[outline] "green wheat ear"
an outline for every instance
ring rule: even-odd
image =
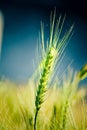
[[[52,18],[52,12],[51,15],[50,21],[51,19],[50,26],[50,36],[47,48],[46,49],[45,51],[44,44],[44,31],[42,23],[41,26],[41,32],[42,48],[42,52],[46,54],[44,56],[41,63],[40,64],[41,68],[42,72],[41,70],[41,75],[38,85],[36,93],[35,101],[35,105],[36,109],[34,121],[34,130],[36,130],[36,126],[37,116],[43,102],[44,102],[44,98],[47,90],[47,86],[50,79],[51,81],[51,79],[53,72],[54,69],[58,60],[60,59],[61,55],[63,52],[66,46],[66,43],[69,39],[70,38],[73,27],[73,24],[70,28],[64,35],[60,40],[60,37],[62,30],[65,18],[64,16],[62,23],[61,20],[61,15],[57,21],[56,26],[55,25],[55,14],[56,14],[54,10],[54,14]]]
[[[83,79],[87,78],[87,65],[86,63],[78,73],[78,78],[79,76],[80,80],[85,80]]]
[[[41,105],[44,101],[44,97],[43,99],[45,93],[47,90],[47,84],[49,79],[50,73],[54,65],[56,56],[57,52],[56,54],[56,49],[52,47],[51,48],[48,53],[47,56],[45,63],[45,65],[43,71],[41,75],[40,81],[38,87],[36,98],[35,105],[37,110],[39,110],[41,106]]]
[[[44,101],[44,97],[47,90],[47,86],[49,79],[51,71],[54,66],[55,60],[57,53],[56,49],[52,47],[51,47],[47,55],[45,63],[42,74],[41,75],[41,76],[38,87],[36,95],[35,105],[36,107],[35,122],[34,126],[34,130],[36,129],[36,121],[38,112],[41,107],[41,105]]]

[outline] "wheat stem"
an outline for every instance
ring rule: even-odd
[[[45,65],[42,73],[41,76],[37,91],[36,96],[35,107],[36,105],[36,110],[34,122],[34,130],[36,130],[36,125],[37,117],[39,110],[41,107],[41,105],[44,101],[44,97],[47,90],[47,85],[49,80],[50,74],[55,62],[54,63],[56,56],[56,49],[52,47],[51,48],[48,53],[47,56],[45,63]]]
[[[46,51],[44,50],[43,53],[45,51],[45,55],[47,57],[43,58],[43,59],[41,63],[42,63],[42,66],[41,71],[42,71],[41,75],[37,89],[35,99],[36,97],[35,101],[35,105],[36,109],[34,121],[34,130],[36,130],[36,126],[38,113],[40,109],[43,102],[44,102],[44,98],[47,91],[47,87],[49,80],[49,78],[50,80],[52,76],[51,75],[53,71],[55,68],[55,66],[57,62],[56,63],[57,59],[57,55],[59,60],[60,58],[60,57],[63,52],[65,48],[65,43],[68,41],[72,31],[73,27],[72,25],[71,27],[64,35],[60,41],[59,38],[61,34],[63,26],[65,20],[65,16],[62,23],[59,30],[59,26],[61,17],[60,17],[58,22],[57,20],[56,29],[55,26],[55,15],[56,11],[55,13],[56,9],[54,12],[53,18],[52,19],[52,15],[51,13],[51,17],[50,21],[51,19],[50,35],[49,44],[46,50]],[[44,27],[41,23],[42,44],[42,48],[44,49]]]

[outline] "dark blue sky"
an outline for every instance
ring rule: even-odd
[[[33,65],[33,61],[35,62],[34,65],[38,64],[37,63],[37,57],[35,57],[35,52],[37,44],[39,29],[40,31],[40,21],[43,21],[45,25],[46,36],[48,35],[49,23],[50,12],[56,7],[57,13],[57,18],[60,14],[64,15],[66,12],[66,19],[65,24],[66,28],[68,28],[74,23],[75,23],[74,32],[74,34],[66,49],[66,55],[63,61],[63,63],[61,63],[62,69],[63,70],[66,68],[69,63],[73,60],[73,62],[72,66],[75,70],[79,70],[86,62],[87,64],[87,27],[86,6],[86,1],[84,0],[82,1],[80,0],[76,2],[75,0],[71,1],[66,0],[50,0],[46,1],[46,0],[43,1],[39,0],[36,3],[34,0],[30,1],[26,0],[17,0],[7,1],[3,0],[3,1],[0,5],[0,9],[3,13],[4,17],[4,32],[3,37],[2,54],[0,64],[0,74],[1,78],[3,76],[14,81],[20,82],[24,82],[28,80],[29,77],[32,73],[34,69]]]

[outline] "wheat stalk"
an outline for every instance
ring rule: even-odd
[[[78,73],[78,75],[77,75],[80,80],[85,80],[83,79],[87,78],[87,64],[85,64]]]
[[[47,85],[49,78],[51,70],[53,67],[56,55],[56,49],[52,47],[51,48],[49,52],[48,52],[45,64],[43,71],[41,75],[40,81],[37,92],[35,104],[36,108],[35,120],[34,129],[37,129],[35,128],[36,126],[36,121],[37,115],[42,103],[44,102],[44,96],[47,90]]]
[[[35,101],[35,105],[36,109],[34,121],[34,130],[36,130],[36,126],[37,116],[43,102],[44,102],[44,98],[47,90],[47,86],[50,79],[51,80],[52,75],[50,74],[53,74],[53,71],[55,67],[58,60],[60,59],[61,55],[63,52],[66,46],[66,41],[68,41],[73,28],[73,24],[70,28],[64,35],[61,40],[59,38],[62,31],[62,28],[64,23],[65,17],[64,18],[60,27],[59,29],[59,27],[61,18],[60,16],[58,21],[57,19],[57,23],[55,27],[55,10],[54,12],[53,19],[51,14],[50,32],[50,35],[49,44],[46,50],[47,51],[45,51],[44,46],[44,33],[43,29],[44,31],[42,24],[41,27],[42,33],[41,31],[42,37],[42,47],[45,52],[46,57],[47,58],[43,58],[42,63],[41,67],[42,65],[41,71],[42,69],[42,71],[38,86],[36,93]]]
[[[60,130],[65,130],[66,128],[67,123],[68,125],[68,120],[67,122],[68,118],[69,113],[70,114],[69,110],[70,112],[70,107],[68,107],[72,104],[72,100],[76,92],[79,82],[87,77],[87,64],[85,65],[84,65],[80,71],[76,74],[75,73],[73,77],[73,71],[71,71],[71,77],[69,73],[69,77],[68,75],[69,79],[68,78],[69,81],[66,80],[67,84],[66,82],[66,86],[64,83],[64,87],[63,90],[64,88],[63,93],[63,101],[62,106],[60,112],[61,110],[60,114],[59,129]],[[70,71],[69,72],[70,74]],[[76,126],[75,127],[76,129]]]

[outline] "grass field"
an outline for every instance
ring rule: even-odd
[[[64,129],[69,130],[86,130],[87,128],[87,100],[86,102],[87,94],[87,88],[82,87],[75,92],[72,98],[72,101],[70,100],[67,102],[70,103],[68,107],[66,104],[66,102],[69,98],[70,97],[66,97],[66,95],[64,91],[64,87],[67,85],[63,86],[57,86],[57,83],[55,83],[53,87],[52,85],[48,90],[46,94],[46,98],[39,111],[37,121],[37,129],[40,130],[60,130]],[[0,81],[0,130],[33,130],[34,124],[35,104],[35,85],[31,80],[30,82],[23,86],[18,86],[14,84],[9,81]],[[69,78],[68,80],[67,84],[69,82]],[[65,126],[63,126],[64,124],[65,122]],[[70,88],[65,88],[68,89]]]

